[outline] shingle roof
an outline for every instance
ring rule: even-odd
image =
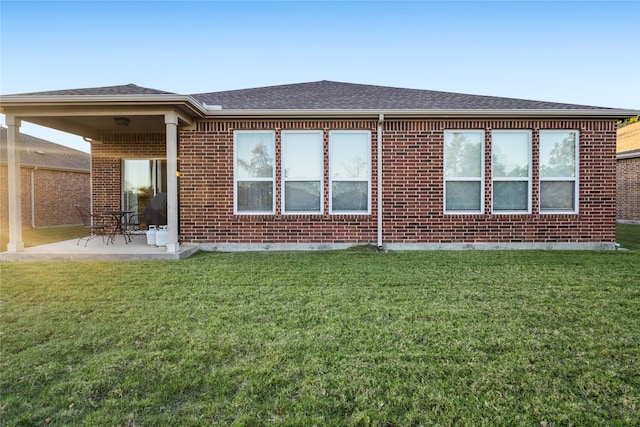
[[[374,111],[387,110],[535,110],[616,110],[611,108],[499,97],[415,89],[337,82],[322,80],[322,81],[195,94],[190,96],[200,103],[212,106],[220,106],[224,110],[295,110],[299,111],[312,110],[367,110]],[[19,96],[83,96],[126,96],[181,95],[176,93],[141,87],[133,84],[128,85],[60,90],[19,94]]]
[[[26,93],[21,95],[87,95],[91,96],[102,95],[142,95],[165,94],[173,94],[175,93],[148,88],[138,86],[134,84],[126,84],[128,85],[111,86],[90,88],[86,88],[62,90]]]
[[[90,172],[90,154],[64,146],[26,134],[20,133],[20,148],[21,164],[24,166],[35,166],[43,168],[49,168],[65,170],[77,170]],[[7,128],[0,126],[0,164],[7,164]]]
[[[413,89],[324,81],[314,82],[197,94],[191,96],[197,100],[209,105],[218,105],[225,109],[248,109],[335,110],[348,109],[375,110],[413,110],[496,109],[553,109],[557,110],[586,109],[602,109],[597,107],[507,98]]]

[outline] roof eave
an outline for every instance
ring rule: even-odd
[[[179,106],[188,111],[194,116],[203,116],[208,110],[199,102],[189,95],[167,94],[163,94],[135,95],[131,95],[10,95],[0,96],[0,112],[4,113],[8,110],[15,108],[23,109],[26,107],[44,107],[53,108],[57,107],[82,106],[120,106],[124,107],[147,106]]]
[[[170,94],[139,94],[121,95],[8,95],[0,96],[0,113],[6,113],[14,109],[23,110],[35,107],[57,108],[90,106],[95,108],[101,106],[134,108],[138,106],[165,106],[178,107],[193,117],[245,117],[258,118],[281,117],[357,117],[368,118],[377,117],[381,114],[388,118],[409,118],[413,117],[444,118],[487,118],[491,117],[532,118],[585,118],[622,119],[640,114],[640,110],[604,108],[582,109],[227,109],[216,106],[206,106],[190,95]]]
[[[27,163],[22,163],[21,161],[20,167],[26,169],[43,170],[63,172],[90,174],[90,168],[79,168],[59,166],[52,166],[39,164]],[[6,159],[0,160],[0,165],[6,165],[7,163]]]
[[[386,118],[500,118],[504,117],[515,118],[563,118],[620,119],[640,114],[639,110],[613,109],[487,109],[368,109],[318,109],[314,110],[274,109],[207,109],[205,118],[232,117],[237,118],[241,117],[262,118],[285,117],[343,117],[376,118],[381,114]]]
[[[631,150],[617,153],[617,158],[618,160],[627,159],[640,158],[640,149],[634,149],[636,150]]]

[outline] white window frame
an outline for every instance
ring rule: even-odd
[[[531,130],[514,129],[510,130],[506,129],[492,130],[492,141],[491,174],[492,178],[491,189],[491,205],[492,213],[500,215],[503,214],[531,214],[532,210],[532,134]],[[494,165],[493,158],[493,135],[498,134],[499,133],[526,133],[528,136],[528,177],[495,177],[493,169]],[[494,183],[497,181],[508,182],[527,182],[527,210],[494,210],[494,203],[495,187]]]
[[[271,215],[275,214],[276,198],[276,178],[277,164],[275,146],[275,131],[263,130],[238,130],[234,132],[234,147],[233,160],[234,182],[234,215]],[[243,134],[249,134],[254,133],[270,134],[271,138],[271,149],[274,156],[272,177],[268,178],[238,178],[237,167],[237,157],[238,151],[237,147],[238,141],[238,135]],[[244,181],[250,182],[263,181],[265,182],[272,181],[272,207],[271,211],[238,211],[238,182],[245,182]]]
[[[580,185],[579,175],[580,153],[579,149],[580,147],[580,132],[575,129],[556,129],[552,130],[546,129],[541,129],[539,132],[539,152],[540,152],[542,136],[543,133],[554,133],[563,134],[573,132],[576,134],[574,145],[575,167],[574,177],[542,177],[542,158],[539,162],[539,188],[538,193],[539,201],[538,206],[540,214],[550,215],[557,214],[579,214],[579,201]],[[556,181],[574,182],[574,210],[544,210],[541,203],[542,197],[542,182],[547,181]]]
[[[371,182],[372,166],[371,130],[333,130],[329,132],[329,210],[330,214],[347,215],[370,215],[371,213],[372,186]],[[367,187],[367,209],[359,211],[339,210],[334,210],[333,205],[333,185],[334,181],[339,182],[365,182],[365,179],[361,178],[345,178],[333,179],[331,168],[332,144],[332,136],[339,134],[362,134],[366,135],[369,149],[367,154],[368,158],[368,175],[366,179]]]
[[[485,210],[485,131],[478,129],[461,129],[459,130],[445,130],[443,134],[443,209],[445,214],[466,215],[471,215],[484,214]],[[447,156],[446,147],[446,142],[447,134],[455,134],[458,133],[473,133],[481,135],[481,170],[480,177],[455,177],[447,178],[446,173]],[[480,182],[480,210],[447,210],[447,182],[477,182]]]
[[[325,169],[324,164],[324,134],[322,130],[283,130],[281,133],[281,185],[282,193],[281,210],[283,215],[320,215],[324,213],[324,173]],[[321,150],[321,157],[317,161],[319,162],[321,174],[318,176],[294,177],[285,177],[285,152],[284,148],[286,136],[297,134],[312,134],[318,136]],[[307,182],[310,181],[319,181],[320,185],[320,207],[319,211],[286,211],[286,193],[285,188],[286,182]]]

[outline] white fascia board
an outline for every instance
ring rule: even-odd
[[[207,110],[203,105],[192,97],[187,95],[157,94],[150,95],[12,95],[0,96],[0,112],[13,108],[53,107],[84,106],[125,106],[133,109],[137,106],[165,106],[182,107],[198,116],[203,116]]]
[[[385,118],[410,118],[414,117],[439,118],[525,118],[603,118],[612,119],[629,117],[640,114],[639,110],[603,109],[568,109],[564,110],[548,109],[451,109],[444,110],[440,109],[412,110],[369,110],[355,109],[351,110],[341,109],[317,110],[272,109],[207,109],[205,118],[226,117],[264,118],[273,117],[347,117],[378,118],[382,113]]]

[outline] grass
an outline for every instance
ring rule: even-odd
[[[359,249],[330,252],[203,253],[179,262],[1,263],[0,344],[0,425],[42,425],[135,426],[170,425],[326,425],[330,426],[493,425],[640,425],[640,251],[550,251],[378,252]],[[639,245],[633,227],[624,238]]]
[[[83,226],[59,226],[57,227],[33,228],[25,228],[22,230],[25,247],[31,247],[65,240],[76,239],[88,235],[87,229]],[[0,245],[1,251],[7,251],[8,237],[9,234],[7,229],[2,229],[0,232]]]
[[[616,239],[618,243],[620,243],[623,248],[629,249],[640,250],[640,224],[622,224],[620,223],[616,225]]]

